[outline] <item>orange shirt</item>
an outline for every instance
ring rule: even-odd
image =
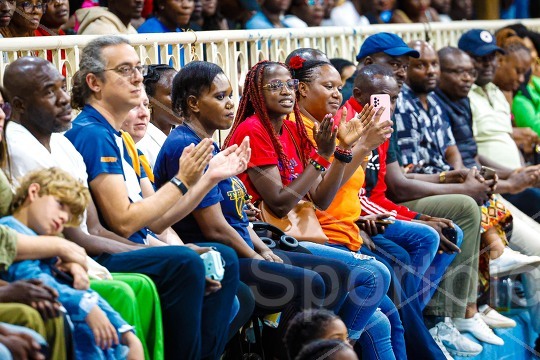
[[[338,191],[334,199],[328,209],[324,211],[317,210],[317,217],[330,243],[344,245],[352,251],[358,251],[363,243],[359,233],[359,229],[355,222],[359,217],[361,213],[361,203],[358,195],[364,183],[365,177],[363,168],[360,166],[351,177]],[[315,142],[313,136],[314,122],[302,114],[302,119],[305,125],[308,136],[315,146]]]

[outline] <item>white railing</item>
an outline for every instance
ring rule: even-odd
[[[263,59],[284,61],[288,53],[297,48],[304,47],[311,47],[319,49],[326,53],[329,58],[340,57],[353,61],[364,39],[369,35],[383,31],[395,33],[401,36],[406,42],[415,39],[428,39],[437,48],[449,45],[456,45],[461,34],[469,29],[478,28],[494,31],[516,21],[457,21],[448,23],[376,25],[356,28],[326,27],[297,29],[243,30],[151,34],[126,35],[139,54],[142,64],[168,63],[178,69],[185,63],[195,60],[204,60],[213,62],[221,66],[231,81],[233,89],[238,89],[241,82],[250,66]],[[94,36],[56,36],[44,37],[0,39],[0,49],[4,54],[0,59],[0,83],[7,64],[22,56],[33,55],[45,58],[49,57],[60,71],[63,67],[69,84],[73,74],[78,68],[80,51]],[[532,30],[540,31],[540,19],[528,19],[521,22]]]

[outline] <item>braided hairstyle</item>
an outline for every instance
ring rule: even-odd
[[[289,160],[283,149],[278,135],[275,131],[268,115],[267,107],[264,99],[263,88],[263,84],[265,73],[269,68],[276,66],[281,66],[288,69],[286,65],[282,63],[263,60],[252,67],[247,73],[244,85],[244,89],[234,123],[224,143],[225,148],[229,145],[232,135],[241,123],[253,114],[257,115],[266,131],[270,137],[275,150],[286,174],[286,176],[290,175],[288,166]],[[300,112],[298,105],[295,100],[293,109],[296,126],[297,131],[300,137],[300,154],[298,154],[302,161],[304,166],[306,166],[313,146],[309,140]]]

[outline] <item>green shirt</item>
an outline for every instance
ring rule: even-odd
[[[514,98],[512,106],[512,111],[516,125],[519,127],[528,127],[535,131],[540,137],[540,77],[532,76],[532,82],[526,86],[532,98],[527,97],[520,91]]]

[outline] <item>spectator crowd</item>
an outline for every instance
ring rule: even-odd
[[[329,58],[320,49],[300,48],[289,53],[284,63],[262,60],[248,70],[236,112],[229,79],[217,64],[195,60],[178,69],[162,64],[142,66],[136,50],[122,34],[241,28],[252,29],[471,19],[473,14],[471,1],[377,1],[365,8],[362,1],[240,1],[234,19],[225,14],[225,3],[209,0],[109,0],[107,5],[90,0],[74,5],[65,0],[5,0],[0,3],[0,33],[4,37],[65,35],[70,33],[103,35],[85,45],[69,92],[65,76],[44,58],[22,56],[5,67],[0,95],[0,359],[236,359],[261,356],[271,359],[451,359],[455,356],[479,356],[488,346],[503,347],[502,330],[518,326],[495,297],[501,278],[510,279],[511,303],[526,307],[533,331],[540,333],[540,35],[518,23],[492,33],[482,29],[469,30],[460,37],[457,47],[436,48],[420,38],[406,43],[397,35],[380,31],[364,40],[354,62]],[[230,130],[222,145],[213,140],[219,130]],[[526,351],[540,357],[540,338]]]

